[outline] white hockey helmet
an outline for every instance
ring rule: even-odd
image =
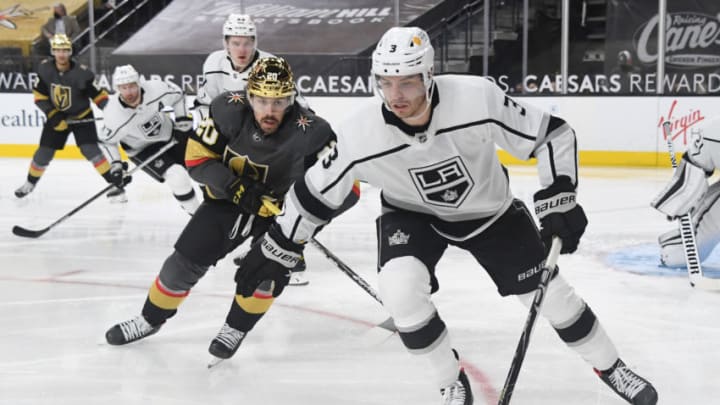
[[[372,55],[372,63],[371,72],[373,76],[405,76],[417,74],[421,74],[427,91],[431,88],[434,63],[434,51],[428,34],[419,27],[393,27],[384,34],[378,43]]]
[[[257,30],[255,24],[249,15],[233,13],[228,16],[223,26],[223,37],[232,36],[239,36],[256,37]]]
[[[112,77],[113,86],[116,91],[119,85],[133,83],[139,83],[139,74],[132,65],[128,64],[126,65],[117,66],[114,71]]]

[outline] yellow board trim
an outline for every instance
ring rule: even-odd
[[[668,153],[648,152],[603,151],[579,151],[579,164],[584,167],[591,166],[613,166],[636,167],[671,167],[671,164]],[[536,165],[536,159],[532,159],[528,161],[522,161],[512,156],[507,152],[502,150],[498,150],[498,156],[501,162],[506,165]],[[678,160],[682,154],[676,154]]]
[[[580,166],[616,166],[639,167],[672,167],[667,153],[645,152],[603,151],[579,151],[579,158]],[[32,157],[38,145],[0,144],[0,157]],[[508,153],[502,150],[498,150],[498,155],[501,162],[506,165],[536,165],[536,160],[523,161],[513,157]],[[57,152],[55,157],[59,158],[74,159],[85,159],[76,145],[67,145],[65,149]],[[121,152],[123,159],[128,159],[123,151]],[[675,157],[679,160],[682,154],[678,153]]]
[[[37,149],[38,145],[16,144],[0,144],[0,157],[14,157],[23,158],[21,157],[31,158]],[[55,158],[70,159],[85,159],[80,150],[76,145],[68,145],[62,150],[58,150],[54,156]],[[121,148],[121,157],[123,160],[127,160],[127,156]]]

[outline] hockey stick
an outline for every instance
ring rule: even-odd
[[[110,184],[72,210],[43,229],[35,230],[31,230],[17,225],[12,228],[12,233],[20,237],[37,238],[41,236],[76,213],[89,204],[112,189],[114,185]],[[174,146],[178,142],[173,139],[172,141],[165,145],[154,154],[128,172],[128,174],[131,174],[151,163],[155,159]]]
[[[704,277],[697,248],[695,233],[691,213],[687,213],[679,218],[680,233],[685,255],[688,274],[690,285],[693,287],[697,286],[703,289],[712,290],[720,290],[720,279],[715,279]],[[671,131],[671,122],[665,121],[662,125],[667,144],[672,168],[676,169],[678,165],[675,154]]]
[[[358,274],[354,271],[340,259],[336,256],[326,247],[315,238],[311,238],[310,242],[324,254],[329,259],[344,273],[354,281],[359,286],[379,303],[382,305],[382,301],[376,291]],[[376,326],[394,332],[398,331],[394,324],[392,317],[391,317]]]
[[[80,119],[75,120],[71,119],[66,120],[67,124],[69,125],[87,123],[92,123],[94,122],[103,120],[103,117],[96,117],[92,118]]]
[[[519,341],[502,391],[497,405],[509,405],[524,358],[528,348],[532,331],[538,314],[541,308],[549,282],[555,272],[557,262],[562,245],[561,239],[557,237],[553,237],[549,253],[544,266],[541,271],[540,280],[537,288]]]
[[[382,302],[379,296],[372,286],[327,248],[313,237],[309,241],[318,249],[340,269],[344,273],[349,277],[359,286],[379,303],[382,305]],[[394,332],[398,331],[391,317],[376,326]],[[275,205],[269,200],[264,200],[263,205],[274,214],[277,215],[281,213],[280,208]]]

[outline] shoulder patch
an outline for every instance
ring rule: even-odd
[[[243,104],[245,103],[244,98],[244,97],[241,93],[237,92],[229,92],[226,96],[227,103],[229,104],[238,103]]]
[[[300,115],[295,122],[298,128],[302,129],[303,133],[306,133],[308,126],[309,128],[314,121],[314,120],[309,119],[308,117],[304,115]]]

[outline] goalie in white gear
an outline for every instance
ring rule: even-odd
[[[574,130],[562,119],[506,96],[500,88],[483,77],[460,75],[433,76],[434,52],[427,33],[416,27],[394,27],[383,36],[372,56],[372,73],[384,105],[372,101],[354,111],[344,122],[335,127],[338,139],[333,152],[312,166],[287,194],[285,211],[245,256],[238,270],[249,291],[266,280],[282,280],[309,238],[331,219],[357,179],[381,188],[382,215],[376,220],[378,241],[378,280],[381,299],[397,326],[401,340],[410,353],[426,361],[445,404],[468,405],[473,404],[471,385],[453,350],[447,328],[431,298],[439,286],[435,268],[449,245],[471,252],[496,285],[500,296],[515,295],[526,305],[531,305],[551,237],[562,238],[562,253],[574,253],[588,221],[576,200],[577,172],[577,145]],[[655,405],[658,395],[650,383],[626,367],[593,311],[559,273],[549,284],[541,312],[565,343],[593,367],[600,378],[625,400],[636,405]],[[535,208],[543,229],[539,230],[523,201],[513,198],[506,169],[498,162],[497,145],[521,159],[537,158],[542,189],[535,194]]]
[[[652,202],[652,206],[674,219],[690,212],[692,216],[699,258],[702,263],[720,242],[720,181],[709,185],[707,179],[720,165],[720,116],[700,124],[700,129],[692,130],[687,150],[669,183]],[[686,267],[686,260],[679,227],[673,229],[659,236],[660,254],[660,264],[669,267]]]
[[[111,96],[104,110],[104,128],[99,137],[103,150],[110,161],[118,163],[121,159],[119,145],[123,148],[132,162],[138,165],[174,139],[178,143],[142,169],[156,181],[167,184],[183,209],[192,215],[199,205],[194,186],[186,169],[184,159],[187,140],[192,130],[192,119],[187,112],[184,94],[178,86],[156,79],[147,80],[141,79],[137,71],[130,65],[122,65],[115,68],[112,78],[115,94]],[[117,201],[127,201],[123,190],[118,190],[110,197]],[[174,119],[164,109],[172,108]]]

